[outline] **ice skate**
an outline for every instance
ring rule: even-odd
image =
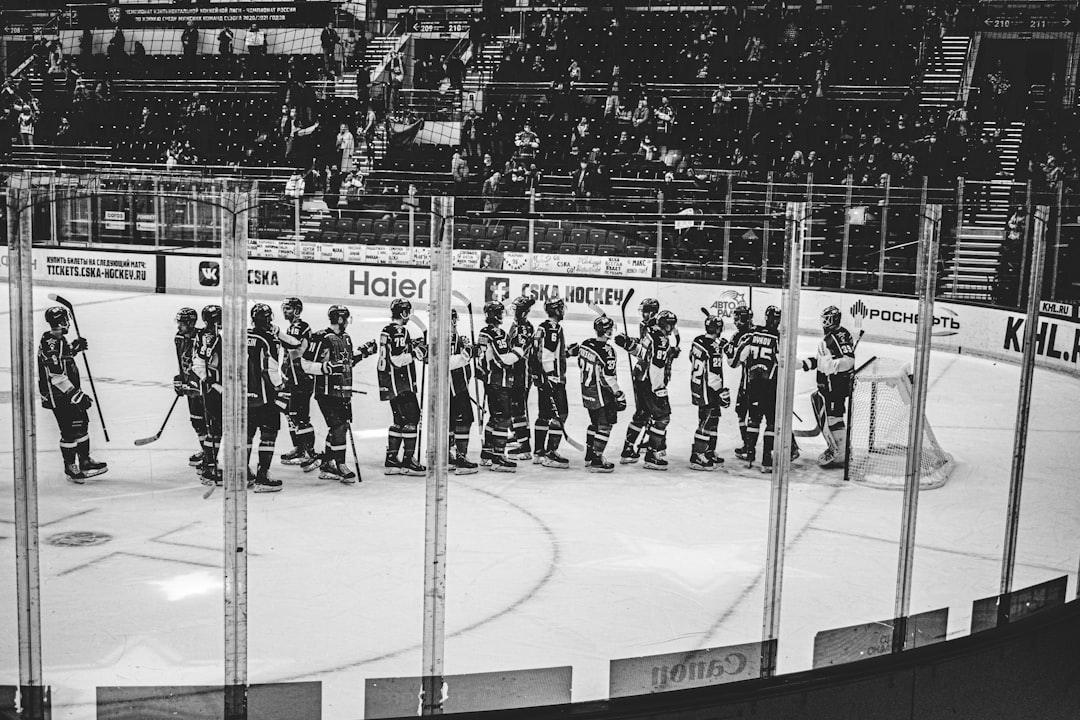
[[[497,472],[516,472],[517,467],[517,463],[495,454],[492,458],[491,470]]]
[[[564,469],[569,468],[569,460],[561,456],[556,451],[552,451],[545,454],[541,462],[542,466],[551,468]]]
[[[202,484],[209,486],[211,485],[219,487],[223,486],[223,476],[220,468],[213,466],[208,466],[203,471],[202,476]]]
[[[714,467],[718,467],[724,464],[725,461],[723,457],[718,456],[715,451],[711,451],[707,453],[708,458],[712,461]]]
[[[761,473],[766,474],[773,474],[773,466],[771,462],[769,463],[763,462],[759,468]]]
[[[827,449],[818,456],[818,463],[821,468],[828,469],[843,468],[846,464],[844,460],[837,457],[831,449]]]
[[[630,445],[626,445],[623,450],[620,456],[620,464],[632,464],[638,462],[640,458],[640,451]]]
[[[507,449],[507,458],[514,460],[519,460],[523,461],[532,459],[533,455],[530,444],[527,440]]]
[[[753,463],[756,458],[756,453],[755,448],[748,446],[735,449],[734,454],[738,459]]]
[[[690,459],[690,468],[699,471],[711,472],[715,469],[715,465],[712,459],[705,453],[693,453]]]
[[[415,460],[411,457],[405,457],[401,462],[401,474],[422,477],[427,475],[427,468]]]
[[[602,455],[598,457],[594,457],[587,465],[586,468],[590,473],[612,473],[614,468],[614,464],[606,460]]]
[[[280,461],[282,465],[303,465],[308,458],[310,457],[306,450],[301,448],[294,448],[293,450],[280,454]]]
[[[282,481],[270,478],[267,473],[260,473],[256,475],[254,490],[257,493],[265,493],[278,492],[282,490]]]
[[[541,451],[538,451],[532,454],[532,464],[542,464],[547,454]]]
[[[394,456],[390,455],[386,455],[384,462],[384,475],[396,475],[403,474],[402,466],[401,462]]]
[[[493,459],[495,456],[493,452],[486,449],[482,449],[480,457],[480,465],[486,467],[490,467],[493,463]]]
[[[194,467],[200,467],[202,464],[204,453],[201,451],[196,453],[189,456],[188,461],[189,466]]]
[[[356,482],[357,475],[343,462],[336,462],[337,473],[339,482],[346,484],[352,484]]]
[[[84,484],[86,476],[80,469],[78,465],[74,463],[65,466],[65,474],[68,481],[74,484]]]
[[[668,462],[665,458],[666,453],[663,451],[648,450],[645,455],[644,466],[647,469],[666,471],[668,468]]]
[[[79,466],[84,476],[88,478],[103,474],[108,471],[108,467],[106,463],[97,461],[88,455],[80,459]]]
[[[454,472],[455,475],[470,475],[478,472],[478,465],[468,460],[468,458],[463,454],[459,453],[452,459],[452,463],[455,469]]]
[[[301,468],[305,473],[313,471],[319,468],[321,463],[321,458],[318,454],[310,453],[306,459],[301,464]]]

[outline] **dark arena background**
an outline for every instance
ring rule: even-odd
[[[499,718],[1080,718],[1080,485],[1080,193],[1077,2],[982,0],[582,4],[287,0],[5,0],[0,7],[0,282],[0,713],[4,720],[353,719],[485,712]]]

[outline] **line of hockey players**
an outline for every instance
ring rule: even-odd
[[[584,451],[587,470],[610,473],[615,466],[604,455],[619,412],[627,410],[627,399],[617,380],[617,345],[630,357],[635,407],[618,460],[622,464],[642,462],[647,469],[667,470],[667,429],[671,415],[669,392],[672,363],[681,354],[676,315],[653,299],[643,300],[637,338],[615,332],[615,322],[604,314],[593,320],[594,337],[568,345],[563,331],[564,301],[557,297],[544,302],[545,319],[534,327],[528,317],[536,300],[522,295],[511,303],[513,319],[508,332],[502,327],[507,311],[501,302],[487,302],[483,309],[485,323],[479,334],[458,332],[458,310],[452,310],[450,458],[457,474],[477,473],[477,464],[468,459],[469,433],[478,413],[484,440],[479,463],[495,471],[514,472],[518,461],[529,460],[553,469],[571,465],[559,452],[569,411],[566,391],[568,358],[575,358],[580,369],[581,397],[590,418]],[[269,474],[283,412],[286,416],[293,447],[280,461],[346,484],[357,481],[345,458],[352,419],[353,366],[376,354],[380,400],[389,402],[394,422],[389,427],[384,473],[424,476],[426,469],[417,459],[422,390],[417,392],[417,363],[427,363],[427,336],[410,334],[411,302],[399,299],[390,304],[391,319],[378,338],[355,348],[347,331],[351,312],[341,304],[329,307],[327,328],[315,332],[302,317],[303,302],[289,297],[281,306],[286,327],[277,327],[270,306],[260,302],[252,308],[247,340],[248,455],[257,431],[260,435],[256,471],[249,470],[249,486],[266,493],[280,490],[283,483]],[[742,370],[735,404],[742,441],[734,456],[753,465],[762,438],[761,470],[772,471],[780,312],[774,305],[765,310],[765,325],[754,325],[751,310],[744,305],[734,309],[734,337],[723,338],[723,318],[708,314],[690,349],[690,392],[699,415],[689,462],[692,469],[710,472],[725,462],[717,453],[717,432],[721,411],[732,403],[724,378],[724,365]],[[198,316],[192,307],[177,312],[175,392],[185,398],[202,449],[188,459],[206,484],[222,483],[217,458],[222,432],[221,306],[207,305]],[[86,339],[66,340],[69,321],[65,308],[51,307],[45,314],[51,329],[43,335],[39,351],[39,384],[44,406],[53,410],[59,425],[67,479],[79,483],[108,469],[89,456],[88,415],[92,400],[82,392],[75,356],[87,348]],[[818,390],[812,397],[816,419],[829,448],[818,458],[822,467],[843,467],[846,447],[845,409],[854,363],[854,344],[835,306],[822,312],[823,338],[815,355],[801,362],[804,370],[816,370]],[[309,407],[314,396],[328,429],[322,452],[316,452]],[[529,432],[529,396],[535,386],[538,412]]]

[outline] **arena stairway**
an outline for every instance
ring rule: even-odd
[[[920,108],[949,106],[959,98],[967,68],[969,53],[973,47],[972,38],[965,36],[944,36],[927,62],[919,86]]]
[[[947,296],[962,299],[990,299],[998,267],[1006,224],[1010,213],[1011,195],[1024,127],[1022,122],[1005,123],[999,127],[996,122],[984,122],[980,129],[985,134],[1001,131],[996,144],[1000,168],[997,178],[991,182],[988,197],[984,201],[973,192],[971,182],[966,185],[964,214],[954,256],[943,270],[941,279]]]
[[[482,110],[476,103],[476,98],[492,80],[502,60],[503,49],[507,43],[513,41],[516,37],[509,35],[500,35],[492,38],[481,47],[479,57],[467,67],[466,75],[463,83],[462,106],[463,111],[473,109]]]

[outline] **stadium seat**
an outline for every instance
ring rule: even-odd
[[[584,228],[576,228],[570,232],[570,242],[579,246],[589,243],[589,231]]]
[[[372,232],[377,236],[379,236],[391,234],[390,225],[390,221],[383,219],[378,219],[372,225]]]
[[[360,216],[355,221],[355,232],[360,235],[372,233],[372,221],[370,217],[364,216]]]
[[[304,233],[303,239],[305,242],[316,243],[321,241],[321,234],[319,231],[309,230]]]
[[[608,231],[604,230],[593,229],[589,231],[589,240],[592,245],[598,247],[607,243]]]
[[[341,234],[334,231],[324,232],[321,235],[321,242],[326,243],[339,243],[341,240]]]
[[[534,252],[539,253],[550,254],[554,252],[552,244],[546,241],[536,241],[534,248]]]
[[[569,242],[565,242],[558,248],[557,252],[561,254],[565,254],[572,255],[578,254],[578,250],[577,246]]]
[[[491,251],[494,247],[494,243],[491,239],[487,238],[475,238],[474,241],[475,245],[475,249],[482,251]]]
[[[586,255],[595,255],[597,252],[597,248],[589,242],[585,242],[578,246],[577,254]]]
[[[346,234],[354,232],[354,220],[350,217],[338,219],[336,227],[338,233]]]
[[[495,249],[500,252],[511,252],[515,251],[515,243],[507,239],[503,239],[498,241]]]
[[[359,236],[355,233],[344,233],[342,236],[342,242],[345,244],[357,244],[359,241]]]
[[[376,244],[376,239],[373,233],[363,233],[358,235],[359,243],[366,245],[372,245]]]

